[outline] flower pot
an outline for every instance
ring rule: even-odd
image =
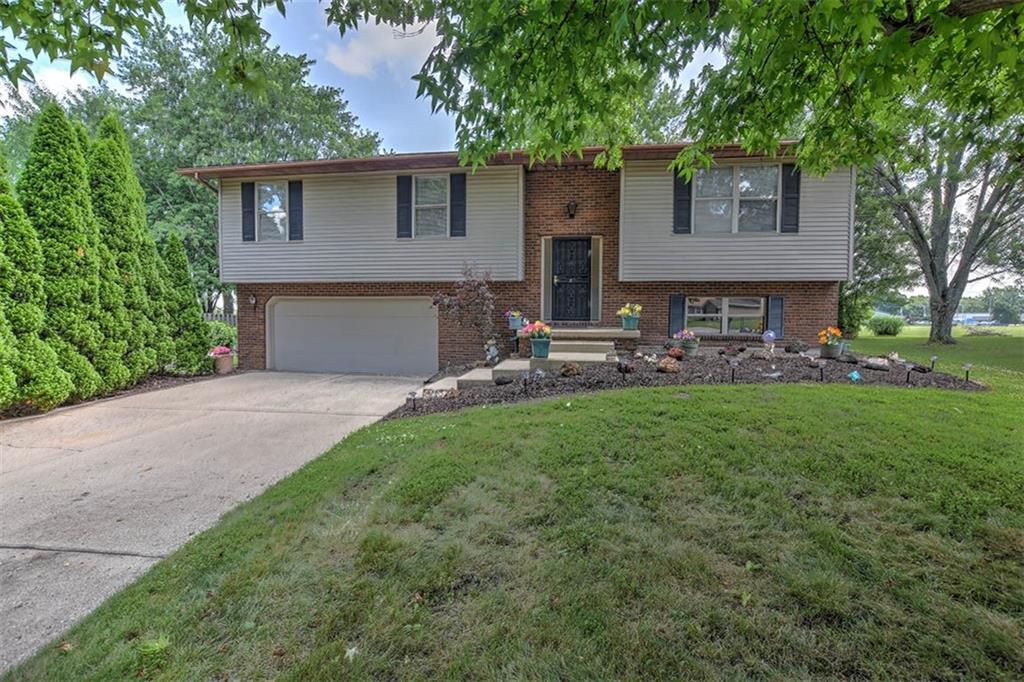
[[[215,372],[219,375],[227,374],[233,372],[234,368],[234,360],[233,355],[227,354],[229,355],[220,355],[214,357]]]
[[[699,348],[699,341],[680,341],[680,347],[689,355],[694,355]]]
[[[511,316],[507,318],[508,328],[512,330],[517,330],[523,327],[523,320],[522,316]]]
[[[531,338],[531,349],[533,357],[538,358],[547,358],[549,354],[550,342],[550,338]]]
[[[826,344],[820,344],[820,358],[837,359],[842,353],[842,344],[836,344],[830,345]]]
[[[621,317],[622,325],[622,330],[637,330],[639,323],[639,316],[635,315],[625,315]]]

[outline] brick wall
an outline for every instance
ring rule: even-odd
[[[496,325],[499,331],[505,328],[501,313],[508,308],[519,308],[531,320],[541,315],[542,237],[557,235],[602,236],[602,303],[598,325],[618,326],[617,309],[627,301],[644,305],[640,326],[643,344],[660,344],[668,332],[669,295],[676,293],[698,296],[785,296],[784,325],[786,338],[815,342],[818,329],[836,322],[838,303],[838,282],[618,282],[619,174],[597,169],[588,164],[571,164],[560,167],[539,167],[526,171],[524,193],[524,282],[496,282],[492,285],[497,298]],[[240,363],[243,368],[265,368],[265,305],[271,296],[431,296],[440,291],[450,291],[453,283],[362,282],[358,283],[312,283],[244,284],[238,285],[238,320]],[[482,340],[474,331],[463,329],[443,316],[439,346],[440,365],[469,363],[482,358]],[[578,206],[575,218],[567,217],[567,202],[576,201]],[[258,298],[255,307],[247,303],[251,294]]]

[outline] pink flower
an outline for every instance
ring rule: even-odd
[[[231,348],[224,346],[218,346],[211,349],[208,353],[208,357],[215,357],[233,354]]]

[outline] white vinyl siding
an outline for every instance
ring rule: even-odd
[[[851,195],[853,187],[853,169],[839,169],[821,177],[804,172],[801,176],[799,233],[763,232],[733,232],[731,226],[720,233],[700,233],[696,214],[694,234],[673,234],[673,180],[666,161],[627,161],[624,166],[620,212],[620,280],[625,281],[833,281],[848,279],[852,244]]]
[[[304,200],[304,239],[300,242],[243,242],[241,236],[241,180],[224,180],[220,192],[220,240],[221,280],[232,283],[267,282],[426,281],[458,281],[466,263],[489,272],[493,280],[516,281],[523,279],[521,167],[505,167],[468,172],[464,169],[444,169],[423,174],[447,176],[448,172],[466,172],[466,237],[457,239],[397,239],[397,173],[374,173],[302,176]],[[290,178],[257,178],[253,182],[286,181]]]

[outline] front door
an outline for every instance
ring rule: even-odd
[[[591,237],[573,238],[557,238],[553,239],[552,258],[552,320],[585,321],[590,319]]]

